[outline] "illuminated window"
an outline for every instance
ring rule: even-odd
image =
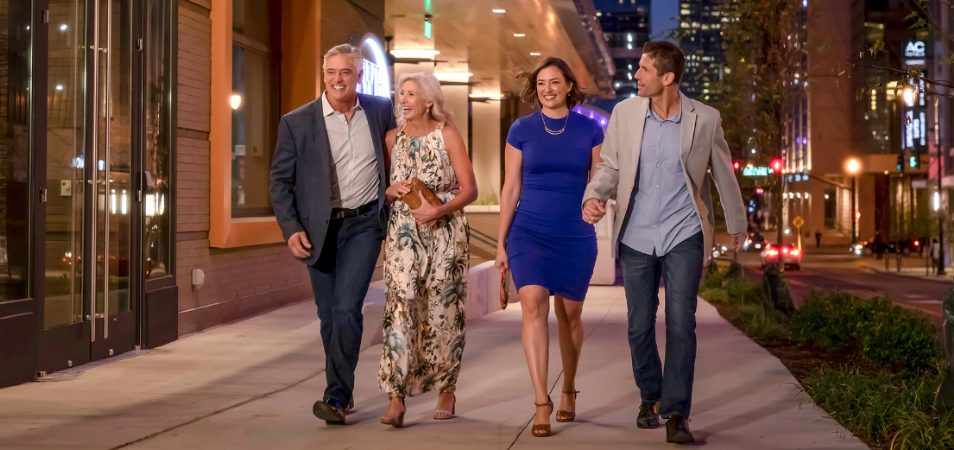
[[[280,61],[279,57],[280,37],[278,23],[280,19],[280,2],[264,2],[253,0],[233,0],[232,87],[229,103],[232,110],[232,176],[231,197],[233,217],[267,216],[272,214],[268,191],[269,174],[280,105]]]

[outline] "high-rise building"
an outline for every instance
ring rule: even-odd
[[[634,76],[637,69],[642,47],[649,40],[650,32],[650,0],[596,0],[595,4],[603,34],[607,41],[615,66],[615,73],[613,81],[613,87],[616,92],[616,98],[612,103],[624,98],[635,96],[637,92],[636,80]],[[611,106],[605,109],[611,110]]]
[[[725,61],[721,35],[722,21],[721,0],[681,0],[679,11],[679,43],[686,56],[686,72],[679,87],[689,96],[710,104],[717,104],[719,99],[718,83],[724,78]]]

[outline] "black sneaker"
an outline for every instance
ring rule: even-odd
[[[337,400],[331,399],[327,402],[320,400],[315,402],[313,406],[313,414],[319,418],[325,420],[326,424],[333,425],[341,425],[345,424],[346,411]]]
[[[657,412],[657,402],[643,400],[640,405],[637,421],[637,428],[650,429],[659,427],[659,416]]]
[[[689,429],[687,419],[680,415],[673,415],[667,420],[666,427],[667,442],[678,444],[689,444],[695,442],[694,437]]]

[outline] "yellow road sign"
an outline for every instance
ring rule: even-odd
[[[801,228],[805,223],[804,219],[800,216],[795,216],[792,221],[793,226],[797,228]]]

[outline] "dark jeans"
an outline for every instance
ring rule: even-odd
[[[703,254],[703,236],[700,232],[675,246],[670,252],[663,256],[649,255],[620,244],[620,253],[628,310],[628,333],[634,376],[643,401],[660,401],[660,412],[663,417],[675,415],[689,416],[696,354],[695,315],[697,304],[697,295],[702,274]],[[666,344],[665,373],[662,367],[655,336],[655,322],[659,301],[658,296],[659,280],[664,279],[666,308]]]
[[[358,360],[363,329],[362,308],[381,248],[383,233],[377,210],[368,213],[344,219],[331,219],[319,258],[309,271],[320,321],[320,332],[326,358],[325,364],[327,385],[323,399],[327,402],[333,399],[346,407],[351,400],[354,387],[354,374]]]

